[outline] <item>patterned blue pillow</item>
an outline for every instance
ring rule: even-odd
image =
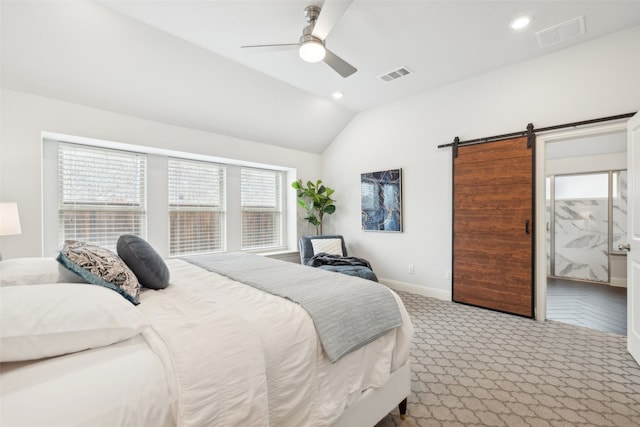
[[[106,287],[117,292],[135,305],[139,304],[140,285],[136,277],[129,267],[114,253],[104,248],[82,242],[67,240],[57,258],[60,263],[85,279],[89,283]]]

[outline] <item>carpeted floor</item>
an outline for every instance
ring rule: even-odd
[[[626,350],[626,337],[553,321],[541,322],[421,296],[400,292],[415,327],[414,341],[411,352],[412,374],[412,392],[408,400],[408,418],[401,422],[397,409],[375,427],[457,426],[640,426],[640,368]]]

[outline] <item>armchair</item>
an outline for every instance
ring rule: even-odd
[[[347,256],[347,251],[343,236],[339,235],[321,235],[317,236],[302,236],[299,242],[299,247],[301,264],[316,267],[326,270],[359,277],[377,282],[378,280],[369,263],[365,260],[361,258],[351,257]],[[322,253],[328,256],[323,256],[313,257]]]

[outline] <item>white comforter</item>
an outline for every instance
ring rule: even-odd
[[[336,420],[345,408],[365,389],[384,385],[390,373],[406,362],[408,355],[412,327],[407,313],[397,296],[404,322],[404,327],[393,330],[374,342],[341,358],[333,365],[324,354],[312,321],[304,309],[298,305],[179,260],[168,260],[171,271],[171,286],[162,291],[147,291],[142,294],[140,307],[154,327],[143,334],[165,366],[174,403],[173,412],[179,426],[327,426]]]

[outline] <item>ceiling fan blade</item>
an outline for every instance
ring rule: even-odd
[[[252,45],[244,45],[240,47],[242,48],[256,48],[277,47],[285,47],[294,46],[298,47],[300,43],[288,43],[284,44],[272,44]]]
[[[322,40],[325,40],[329,33],[342,16],[353,0],[326,0],[323,5],[319,16],[312,31],[312,35]]]
[[[327,49],[325,49],[326,51],[325,57],[323,61],[333,69],[344,78],[348,77],[353,74],[357,71],[357,69],[333,53]]]

